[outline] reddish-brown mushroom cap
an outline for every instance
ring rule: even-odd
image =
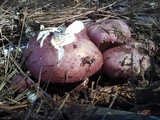
[[[20,92],[21,92],[26,89],[30,87],[34,84],[32,80],[29,78],[24,77],[24,75],[20,74],[18,74],[14,76],[13,77],[11,80],[15,86],[15,89],[19,91]]]
[[[123,44],[127,42],[131,36],[131,34],[130,30],[128,26],[124,21],[115,19],[110,19],[106,20],[102,22],[98,23],[94,25],[89,26],[87,29],[87,33],[90,38],[93,42],[97,46],[103,51],[104,49],[109,48],[107,47],[111,44],[109,43],[115,44],[113,43],[119,44]]]
[[[144,54],[139,52],[137,49],[132,46],[125,44],[127,45],[123,45],[106,50],[103,54],[104,65],[103,66],[103,70],[109,77],[114,78],[127,78],[132,76],[133,75],[137,76],[138,75],[141,73],[144,73],[150,66],[150,60],[149,56],[145,55]]]
[[[69,83],[79,81],[83,79],[85,77],[89,77],[100,69],[103,62],[102,55],[98,48],[90,41],[86,33],[86,31],[81,21],[76,22],[79,24],[80,22],[80,27],[76,25],[73,28],[69,26],[66,30],[68,33],[66,32],[63,34],[55,32],[50,32],[42,33],[40,32],[33,37],[30,41],[24,53],[24,56],[27,57],[26,64],[26,65],[28,69],[34,78],[35,77],[37,79],[41,78],[41,81],[46,82],[49,80],[54,83]],[[74,31],[78,31],[76,30],[80,29],[77,33]]]

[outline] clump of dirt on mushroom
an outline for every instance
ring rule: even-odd
[[[159,101],[160,93],[159,95],[160,79],[160,52],[159,50],[160,44],[159,40],[160,36],[160,15],[159,11],[160,7],[157,0],[153,1],[147,0],[149,1],[139,0],[141,1],[115,0],[110,1],[108,0],[95,1],[81,0],[83,1],[61,0],[62,1],[56,0],[50,1],[34,0],[30,1],[26,0],[18,0],[14,1],[8,0],[2,0],[0,6],[0,63],[0,119],[63,119],[67,116],[63,112],[63,108],[71,103],[80,104],[84,104],[116,109],[120,110],[131,111],[147,115],[160,115],[159,110]],[[97,74],[95,74],[90,77],[85,77],[82,81],[70,84],[54,84],[47,82],[42,84],[40,80],[41,79],[39,75],[36,80],[26,68],[25,64],[26,58],[24,58],[22,54],[29,40],[39,31],[43,31],[44,28],[67,25],[68,26],[76,20],[81,20],[86,26],[100,23],[109,19],[123,20],[129,27],[131,31],[131,37],[136,40],[139,44],[125,43],[130,45],[136,55],[144,54],[150,57],[150,69],[144,74],[140,74],[137,76],[132,75],[128,78],[119,78],[116,80],[105,74],[100,74],[103,70],[99,70]],[[122,49],[117,47],[117,45],[111,45],[108,52],[114,49],[121,49],[121,54],[127,45],[121,45]],[[32,84],[28,84],[28,80],[31,81]],[[22,88],[20,84],[22,84],[26,87]],[[152,45],[152,41],[157,46]],[[110,57],[110,53],[106,55]],[[140,45],[140,52],[138,49]],[[144,60],[143,57],[140,62]],[[82,60],[86,61],[87,58]],[[148,60],[148,57],[144,57]],[[115,64],[119,64],[116,61]],[[17,83],[18,81],[23,81]]]

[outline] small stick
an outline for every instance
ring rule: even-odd
[[[118,95],[117,89],[116,87],[116,92],[112,101],[109,106],[110,109],[113,105]]]

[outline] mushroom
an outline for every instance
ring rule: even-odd
[[[103,58],[104,62],[103,69],[104,73],[106,73],[109,77],[114,78],[127,78],[132,76],[132,75],[136,76],[141,74],[141,75],[145,74],[143,73],[148,70],[151,64],[150,59],[150,57],[144,53],[144,52],[142,49],[142,44],[141,42],[133,41],[127,44],[118,46],[116,47],[111,48],[107,50],[103,53]]]
[[[79,81],[83,80],[84,77],[88,77],[92,75],[98,71],[101,67],[103,63],[103,60],[102,55],[98,48],[91,42],[86,33],[86,30],[83,23],[80,21],[75,21],[64,30],[59,30],[59,28],[53,27],[55,28],[47,29],[38,32],[28,43],[28,44],[24,52],[24,56],[26,59],[26,66],[28,70],[35,79],[39,79],[43,82],[45,82],[49,81],[53,83],[70,83]]]
[[[13,77],[11,80],[15,86],[15,89],[19,91],[17,92],[21,92],[26,89],[32,86],[33,84],[34,86],[34,82],[29,78],[28,78],[21,74],[17,74],[14,76]]]
[[[101,51],[107,50],[105,49],[109,48],[109,46],[117,44],[123,44],[129,41],[130,40],[131,34],[130,30],[128,26],[124,21],[116,19],[108,19],[102,22],[91,25],[88,25],[87,28],[87,33],[89,37]]]

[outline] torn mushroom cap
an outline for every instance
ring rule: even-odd
[[[99,70],[103,63],[102,56],[102,55],[98,48],[91,42],[86,33],[86,30],[82,22],[78,21],[75,21],[65,29],[65,31],[60,32],[59,33],[58,28],[53,28],[51,31],[51,28],[48,32],[47,30],[41,31],[43,33],[37,33],[34,37],[33,36],[29,42],[28,48],[24,51],[24,57],[26,57],[26,66],[27,68],[30,72],[33,78],[35,78],[37,81],[40,77],[42,82],[45,82],[49,80],[53,83],[68,83],[75,82],[83,80],[84,77],[88,77],[92,75]]]
[[[75,41],[75,35],[73,34],[76,34],[80,32],[80,31],[84,29],[84,26],[82,22],[80,21],[76,21],[74,22],[66,28],[65,32],[64,33],[60,33],[60,31],[56,28],[54,27],[48,30],[40,31],[37,37],[37,41],[41,40],[40,47],[44,46],[43,45],[44,40],[52,33],[54,33],[54,36],[51,41],[52,45],[57,49],[59,49],[59,48],[64,46],[65,45],[69,44]]]
[[[75,41],[75,34],[76,34],[83,30],[84,28],[84,24],[80,21],[74,21],[72,24],[67,27],[64,33],[59,33],[61,32],[57,29],[59,28],[53,27],[54,28],[45,29],[39,32],[38,36],[37,37],[37,41],[40,41],[40,47],[43,47],[44,40],[51,34],[55,34],[52,36],[51,43],[54,47],[54,48],[58,50],[58,58],[59,64],[64,55],[64,51],[65,52],[63,48],[64,45],[67,45]],[[27,47],[28,49],[28,44]]]

